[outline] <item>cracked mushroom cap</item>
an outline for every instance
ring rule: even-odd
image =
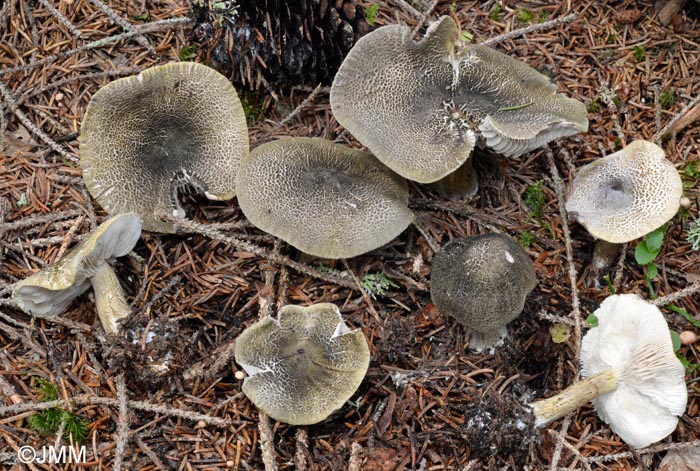
[[[609,369],[614,369],[620,385],[614,390],[597,398],[592,401],[600,417],[629,445],[640,448],[661,440],[675,430],[679,416],[684,413],[688,397],[684,368],[674,353],[669,329],[663,315],[657,307],[632,294],[608,296],[594,313],[598,320],[598,326],[589,330],[582,340],[581,351],[582,376],[587,377]]]
[[[333,304],[324,303],[305,307],[287,305],[280,310],[277,319],[268,317],[250,326],[236,339],[235,358],[249,376],[245,379],[242,388],[248,398],[273,419],[293,425],[313,424],[324,420],[335,410],[340,408],[354,393],[364,378],[369,365],[369,349],[366,339],[360,330],[350,330],[344,322],[338,308]]]
[[[168,233],[176,232],[174,224],[160,220],[158,215],[163,213],[185,216],[177,198],[177,190],[190,184],[213,200],[226,200],[235,196],[235,177],[239,162],[249,151],[247,128],[242,106],[233,86],[225,77],[207,66],[190,62],[177,62],[147,69],[135,76],[119,79],[103,87],[92,97],[81,126],[80,151],[85,180],[91,194],[109,214],[136,212],[144,220],[144,230]]]
[[[475,45],[455,46],[460,31],[452,18],[442,17],[428,29],[425,37],[419,42],[413,41],[411,28],[403,26],[384,26],[361,38],[346,57],[335,78],[331,90],[331,106],[335,118],[385,164],[406,178],[423,183],[433,182],[455,171],[471,155],[478,133],[487,146],[506,156],[516,156],[543,145],[554,139],[588,130],[585,104],[556,93],[556,86],[546,77],[524,63],[484,46]]]
[[[628,145],[625,149],[590,163],[579,170],[573,182],[573,190],[566,203],[567,211],[575,215],[579,222],[595,237],[613,243],[624,243],[643,236],[661,226],[673,217],[678,210],[682,194],[682,181],[672,163],[666,159],[663,149],[650,142],[638,140]]]
[[[443,314],[454,317],[459,323],[476,332],[486,333],[498,330],[514,319],[522,312],[527,295],[533,290],[537,283],[534,267],[528,255],[519,244],[509,237],[499,234],[488,234],[459,239],[455,239],[447,244],[435,255],[431,270],[431,299]]]
[[[475,143],[475,132],[456,116],[450,104],[454,70],[454,44],[458,35],[458,27],[450,17],[445,17],[431,25],[422,41],[413,41],[411,27],[395,25],[384,26],[362,37],[350,51],[336,74],[331,89],[330,100],[333,114],[339,122],[387,166],[405,178],[423,183],[434,182],[454,171],[469,158]]]
[[[141,234],[141,222],[135,213],[117,215],[104,222],[53,265],[43,269],[18,283],[12,293],[12,298],[16,305],[25,312],[36,317],[52,317],[63,311],[73,299],[85,291],[91,284],[90,279],[101,265],[114,258],[128,254],[136,244]]]
[[[558,93],[556,85],[547,77],[525,63],[493,49],[479,45],[468,45],[463,48],[459,64],[459,71],[456,101],[460,104],[462,111],[476,123],[487,147],[504,156],[517,156],[542,146],[555,139],[587,131],[588,127],[587,110],[583,103]]]
[[[408,194],[406,182],[382,164],[370,154],[322,139],[308,138],[285,138],[258,146],[241,163],[237,177],[238,201],[246,217],[258,228],[284,240],[305,253],[326,258],[349,258],[375,249],[389,242],[403,231],[413,219],[413,213],[407,208]]]

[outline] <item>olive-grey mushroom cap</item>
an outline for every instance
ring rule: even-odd
[[[451,104],[454,69],[454,44],[458,34],[458,27],[451,18],[445,17],[433,24],[420,42],[414,42],[410,27],[394,25],[381,27],[361,38],[350,51],[336,74],[331,90],[330,99],[333,114],[340,123],[387,166],[405,178],[423,183],[433,182],[453,172],[470,157],[475,141],[475,133],[456,113]]]
[[[631,143],[624,149],[608,156],[597,160],[581,168],[573,181],[573,189],[566,203],[566,208],[595,237],[613,243],[624,243],[643,236],[659,227],[672,218],[678,210],[682,194],[682,181],[672,163],[666,159],[663,149],[650,142],[639,140]]]
[[[12,298],[16,305],[28,314],[38,317],[52,317],[63,311],[73,299],[84,292],[91,284],[90,279],[101,265],[114,258],[124,256],[132,250],[141,235],[141,222],[135,213],[117,215],[107,220],[63,256],[59,261],[19,282],[13,291]]]
[[[249,151],[247,128],[242,106],[233,86],[225,77],[207,66],[190,62],[179,62],[149,68],[135,76],[119,79],[103,87],[92,97],[81,126],[80,151],[85,180],[91,194],[110,215],[134,211],[143,219],[145,230],[169,233],[177,232],[174,225],[159,219],[161,213],[185,216],[177,198],[177,190],[189,183],[213,200],[226,200],[235,196],[235,177],[239,162]]]
[[[612,368],[618,377],[619,386],[614,390],[598,397],[592,401],[600,417],[629,445],[640,448],[660,440],[672,433],[685,410],[688,396],[685,380],[685,369],[674,353],[669,329],[662,313],[657,307],[633,294],[608,296],[594,313],[598,319],[598,326],[589,330],[582,340],[581,353],[582,376],[587,377]]]
[[[499,234],[486,234],[451,241],[435,254],[431,270],[431,299],[443,314],[454,317],[459,323],[476,332],[487,333],[499,329],[517,317],[523,310],[526,297],[535,288],[537,281],[533,264],[528,255],[519,244],[509,237]]]
[[[282,239],[307,254],[327,258],[349,258],[375,249],[389,242],[403,231],[413,219],[413,214],[408,208],[408,192],[405,180],[384,166],[370,154],[322,139],[310,138],[286,138],[264,144],[256,148],[241,162],[237,177],[238,200],[242,210],[251,223],[264,231]]]
[[[486,146],[503,156],[517,156],[542,146],[555,139],[586,131],[588,127],[587,111],[584,103],[557,93],[557,87],[548,78],[525,63],[490,48],[479,45],[466,45],[460,54],[458,85],[455,90],[462,112],[479,126],[480,135],[485,141]]]
[[[349,329],[344,322],[335,304],[323,303],[305,307],[287,305],[280,310],[277,319],[268,317],[250,326],[237,338],[235,348],[235,359],[249,375],[244,381],[242,388],[248,398],[273,419],[293,425],[306,425],[320,422],[345,403],[354,393],[364,378],[369,365],[369,348],[362,331]]]
[[[478,134],[481,143],[506,156],[516,156],[543,145],[554,139],[588,130],[585,104],[556,93],[556,86],[546,77],[524,63],[484,46],[470,45],[455,47],[459,32],[453,18],[443,17],[431,26],[423,39],[415,43],[410,28],[403,26],[385,26],[361,38],[347,56],[336,75],[331,90],[331,108],[336,119],[385,164],[406,178],[423,183],[434,182],[456,170],[471,154]]]

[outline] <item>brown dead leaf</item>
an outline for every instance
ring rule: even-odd
[[[14,131],[10,131],[6,132],[3,140],[3,144],[1,152],[3,156],[8,157],[12,156],[19,152],[27,152],[37,145],[37,144],[32,138],[27,129],[20,125],[18,125],[18,129]]]

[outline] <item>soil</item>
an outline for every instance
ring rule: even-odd
[[[545,148],[511,160],[479,152],[475,162],[481,189],[468,201],[445,199],[426,185],[409,184],[416,223],[385,247],[347,261],[309,260],[291,246],[251,227],[235,201],[212,202],[199,195],[182,195],[188,218],[206,226],[193,233],[166,235],[144,233],[134,252],[115,261],[115,269],[135,313],[123,325],[125,336],[106,338],[95,315],[94,297],[88,290],[57,318],[34,319],[13,306],[9,296],[15,283],[52,262],[107,217],[86,192],[79,165],[79,128],[91,96],[106,83],[154,65],[177,61],[186,50],[192,60],[213,65],[232,39],[220,35],[224,13],[197,11],[196,32],[192,6],[181,0],[110,2],[108,14],[94,0],[0,2],[0,148],[0,394],[0,469],[67,469],[62,464],[26,465],[16,462],[19,447],[54,444],[56,435],[42,436],[27,419],[43,407],[38,378],[56,385],[58,405],[87,421],[87,463],[68,469],[249,470],[607,470],[658,469],[667,450],[697,445],[700,437],[699,345],[682,346],[677,354],[687,362],[688,406],[675,431],[660,443],[638,451],[625,446],[589,405],[544,428],[533,430],[524,403],[559,392],[579,377],[577,354],[588,316],[613,291],[651,297],[644,269],[635,262],[633,242],[624,247],[622,259],[609,271],[610,283],[589,268],[594,242],[582,225],[566,220],[561,203],[578,168],[637,139],[654,140],[700,93],[700,29],[697,3],[691,0],[668,27],[657,23],[653,2],[633,1],[432,2],[384,0],[358,3],[379,5],[374,27],[404,22],[422,35],[430,22],[448,13],[479,43],[535,22],[574,15],[573,21],[500,41],[492,46],[551,75],[560,91],[588,105],[590,131],[551,143],[554,168],[565,185],[559,194]],[[370,343],[371,363],[365,380],[347,404],[320,424],[298,427],[267,421],[242,393],[231,346],[244,327],[285,304],[321,303],[337,303],[348,325],[361,329]],[[429,282],[433,248],[455,238],[498,231],[525,242],[539,281],[501,348],[476,354],[468,350],[468,333],[430,303]],[[690,206],[670,221],[651,286],[659,297],[682,293],[675,303],[698,322],[698,253],[687,239],[690,225],[698,216],[698,174],[685,166],[700,159],[700,121],[688,121],[659,140],[684,180]],[[362,147],[331,115],[328,87],[279,85],[255,92],[238,87],[250,108],[250,147],[279,136],[314,136]],[[363,293],[358,286],[366,275],[382,273],[396,284],[382,295]],[[544,200],[541,216],[525,203],[525,191],[541,181]],[[672,331],[699,330],[686,317],[662,308]],[[555,323],[570,326],[569,338],[555,344],[550,329]],[[144,34],[93,44],[135,29]],[[51,4],[66,18],[63,23],[45,5]],[[572,249],[567,255],[567,228]]]

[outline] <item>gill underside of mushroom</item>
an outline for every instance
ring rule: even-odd
[[[95,296],[97,313],[104,328],[107,334],[115,334],[119,329],[119,325],[118,321],[130,315],[131,310],[126,300],[124,292],[114,271],[108,263],[102,263],[94,275],[91,279]]]
[[[614,391],[618,386],[618,375],[614,369],[608,369],[590,376],[574,384],[560,393],[550,398],[534,402],[529,404],[535,417],[535,426],[542,426],[562,417],[586,404],[596,398],[604,394]]]
[[[195,175],[182,168],[174,174],[170,184],[170,201],[173,209],[172,213],[174,217],[184,218],[186,215],[184,210],[180,205],[178,197],[180,192],[190,195],[192,194],[201,193],[211,200],[220,200],[216,196],[211,194],[207,191],[208,187],[202,180]]]

